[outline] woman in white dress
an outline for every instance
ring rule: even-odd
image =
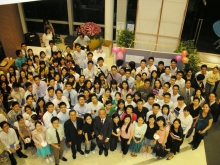
[[[46,47],[49,46],[49,41],[53,39],[53,35],[49,27],[46,27],[45,29],[45,33],[43,34],[42,39]]]

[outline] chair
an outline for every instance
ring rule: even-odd
[[[215,33],[219,38],[219,39],[213,44],[218,46],[216,46],[216,49],[220,48],[220,20],[218,21],[216,21],[213,25],[213,29]]]

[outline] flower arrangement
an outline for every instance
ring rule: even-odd
[[[79,25],[81,26],[77,28],[76,31],[77,33],[81,33],[87,36],[91,39],[99,39],[102,35],[102,31],[100,27],[101,26],[99,26],[96,24],[92,22],[86,22],[85,24]]]

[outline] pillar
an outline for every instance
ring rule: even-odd
[[[114,7],[114,0],[105,0],[105,34],[104,36],[105,40],[113,40],[113,23]]]

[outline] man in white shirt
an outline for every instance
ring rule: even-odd
[[[173,90],[173,86],[175,85],[176,81],[176,76],[171,76],[170,81],[170,89],[169,87],[168,92],[172,92]]]
[[[66,50],[63,55],[66,59],[66,57],[69,53],[70,54],[72,58],[73,56],[73,52],[71,52],[71,50],[69,46],[68,47],[67,45]]]
[[[130,69],[126,69],[126,72],[124,76],[122,76],[122,81],[127,81],[128,84],[130,89],[133,89],[135,80],[133,79],[135,78],[131,77],[131,70]]]
[[[91,109],[91,113],[93,118],[96,118],[94,117],[98,116],[98,111],[105,106],[99,101],[98,100],[96,94],[91,94],[90,96],[91,100],[92,101],[88,104]]]
[[[153,114],[157,117],[156,118],[160,116],[162,116],[162,114],[160,110],[161,107],[160,106],[158,103],[154,103],[152,107],[152,111],[147,112],[146,121],[148,121],[150,115]]]
[[[27,57],[28,53],[27,46],[25,43],[22,43],[21,46],[21,50],[24,56]]]
[[[180,113],[178,117],[179,118],[181,122],[181,126],[183,130],[183,132],[184,138],[186,136],[188,132],[192,125],[193,121],[193,119],[191,115],[190,116],[190,111],[188,107],[185,107],[183,111],[183,112]]]
[[[58,119],[59,117],[60,124],[64,125],[64,124],[69,118],[69,113],[70,109],[67,109],[67,106],[65,102],[61,102],[58,104],[60,111],[57,115]]]
[[[57,113],[54,109],[54,104],[52,102],[48,102],[47,104],[46,102],[46,106],[47,112],[43,115],[43,119],[45,127],[49,128],[51,125],[51,118],[58,115],[57,114]]]
[[[76,68],[74,67],[70,67],[69,70],[69,75],[73,75],[75,77],[75,81],[78,81],[80,76],[77,72],[76,74]]]
[[[96,65],[98,69],[98,71],[99,69],[101,74],[102,72],[105,76],[106,78],[108,74],[108,68],[106,64],[104,64],[104,60],[103,57],[98,57],[97,61],[97,65]]]
[[[89,51],[90,51],[89,46],[90,38],[89,37],[84,35],[85,34],[80,33],[76,40],[73,42],[73,48],[77,42],[78,45],[79,43],[82,48],[82,50],[87,49]]]
[[[19,158],[27,158],[28,156],[22,153],[21,148],[19,144],[19,141],[17,137],[16,133],[14,129],[9,127],[9,124],[5,121],[4,121],[0,123],[0,128],[1,126],[2,131],[0,131],[0,140],[5,148],[2,150],[6,150],[9,154],[9,158],[11,162],[12,165],[16,165],[17,163],[16,159],[14,157],[13,153],[15,153],[16,152]]]
[[[93,61],[88,61],[87,64],[87,69],[86,67],[83,71],[83,75],[85,76],[85,79],[89,79],[92,83],[95,79],[95,75],[96,76],[101,72],[97,69],[96,65],[95,67]]]
[[[37,75],[35,76],[34,77],[35,84],[34,82],[33,87],[35,89],[37,94],[39,98],[43,98],[46,94],[47,89],[47,85],[46,82],[40,80],[39,76]]]
[[[25,86],[27,90],[26,91],[24,95],[24,99],[26,103],[26,98],[28,95],[32,95],[35,102],[38,100],[38,96],[35,90],[34,88],[33,90],[33,86],[30,82],[26,82]]]
[[[171,97],[171,99],[170,99],[173,103],[177,102],[177,98],[180,96],[178,92],[179,92],[179,86],[178,85],[174,85],[172,91],[171,93],[170,91]]]
[[[85,103],[85,96],[83,95],[79,95],[78,98],[78,103],[75,105],[73,109],[76,111],[79,116],[79,117],[83,118],[84,114],[87,113],[91,113],[91,109],[89,105]]]
[[[151,73],[153,70],[157,71],[157,69],[154,65],[154,57],[149,57],[148,60],[148,65],[147,66],[149,74],[148,77],[149,79],[151,77]]]
[[[25,103],[24,98],[25,90],[22,88],[18,86],[20,85],[16,82],[17,83],[13,83],[12,88],[13,86],[13,89],[11,93],[12,98],[16,99],[19,103],[20,105],[24,105],[24,101]]]
[[[142,73],[147,73],[148,77],[149,77],[150,74],[148,68],[146,66],[146,60],[144,59],[143,58],[140,62],[140,67],[137,67],[136,70],[136,74],[141,74],[142,76]]]
[[[75,44],[75,47],[76,51],[74,51],[74,59],[76,64],[79,65],[79,66],[82,70],[84,65],[84,60],[85,60],[87,55],[86,54],[84,50],[81,50],[81,46],[79,44]]]
[[[163,100],[160,100],[159,102],[160,108],[161,106],[161,109],[164,104],[169,105],[170,110],[173,106],[173,102],[169,99],[171,98],[171,94],[167,92],[167,94],[166,92],[163,96]]]
[[[83,69],[85,69],[87,67],[88,61],[93,61],[94,65],[98,64],[97,63],[97,61],[93,59],[93,53],[92,52],[88,52],[87,55],[87,57],[84,61],[84,65]]]
[[[207,64],[206,66],[205,64],[201,66],[201,71],[197,72],[195,75],[196,78],[199,74],[203,74],[205,77],[203,80],[204,88],[206,85],[207,79],[209,76],[209,72],[207,70]]]
[[[50,102],[52,102],[56,97],[54,93],[54,88],[52,87],[48,87],[47,92],[47,93],[44,97],[44,99],[45,103]]]
[[[177,77],[175,84],[176,84],[180,87],[178,88],[183,88],[185,85],[185,80],[182,78],[184,73],[182,72],[184,71],[178,71],[176,75],[176,79]]]
[[[155,102],[155,95],[152,93],[150,93],[149,95],[148,93],[147,102],[142,106],[145,107],[150,111],[152,111],[152,107]]]
[[[160,79],[162,83],[163,84],[167,82],[170,82],[171,75],[172,76],[170,72],[170,69],[167,65],[165,68],[165,72],[161,74]]]
[[[173,59],[171,61],[170,71],[172,75],[176,75],[179,70],[177,67],[177,60]]]
[[[49,46],[47,46],[45,51],[46,55],[46,58],[47,60],[53,56],[53,52],[57,52],[58,50],[56,45],[55,47],[53,40],[50,40],[49,42]]]
[[[56,98],[52,101],[54,105],[56,111],[59,112],[60,110],[58,104],[61,102],[65,102],[68,109],[70,108],[70,105],[68,100],[65,95],[64,97],[63,95],[63,91],[61,89],[57,89],[55,90]]]

